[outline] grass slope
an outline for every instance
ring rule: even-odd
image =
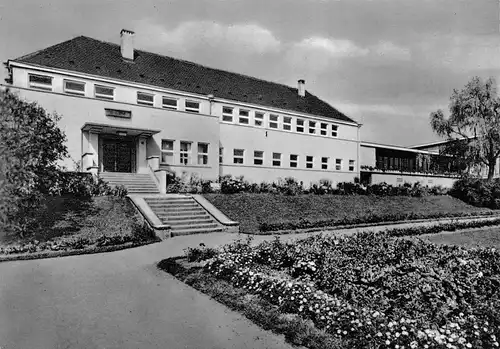
[[[40,242],[57,241],[66,239],[85,238],[92,241],[103,235],[109,237],[133,235],[140,218],[130,202],[125,198],[109,196],[87,198],[69,197],[47,197],[46,206],[38,212],[39,228],[24,238],[0,233],[0,246],[12,245],[35,240]]]
[[[421,215],[422,217],[435,215],[479,214],[490,211],[489,209],[477,208],[449,196],[431,196],[419,198],[413,197],[385,197],[354,195],[355,196],[309,195],[289,196],[270,194],[235,194],[231,195],[219,194],[204,194],[207,199],[231,219],[240,222],[241,231],[247,233],[258,233],[260,223],[295,222],[302,218],[314,221],[337,219],[361,220],[374,215],[404,215],[410,213]]]

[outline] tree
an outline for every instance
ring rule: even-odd
[[[28,229],[33,219],[32,213],[40,203],[44,191],[51,185],[51,181],[59,174],[58,162],[67,156],[66,139],[65,135],[57,125],[60,118],[57,114],[50,115],[41,107],[36,104],[22,100],[16,95],[8,90],[0,90],[0,224],[5,229],[10,228],[22,233]]]
[[[486,166],[488,170],[488,181],[493,178],[497,159],[500,155],[500,99],[498,95],[495,80],[490,78],[484,82],[478,77],[473,77],[461,91],[454,90],[451,97],[449,106],[450,116],[446,118],[442,110],[431,113],[430,118],[431,127],[435,133],[449,141],[442,152],[448,155],[452,155],[464,161],[469,166]]]

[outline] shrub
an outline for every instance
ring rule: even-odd
[[[450,192],[451,195],[465,202],[475,206],[496,209],[500,208],[500,179],[495,179],[491,181],[484,180],[484,179],[466,176],[455,182]]]
[[[212,248],[208,248],[202,243],[200,243],[200,247],[188,248],[184,250],[185,254],[186,257],[188,262],[197,262],[206,260],[211,258],[217,255],[218,251],[216,249]]]
[[[42,108],[35,103],[26,102],[8,90],[0,90],[0,183],[0,229],[7,230],[13,230],[22,235],[31,225],[37,223],[30,218],[37,208],[36,203],[40,198],[42,188],[47,187],[47,182],[51,181],[54,173],[59,169],[57,163],[67,157],[66,138],[64,132],[56,125],[61,118],[55,114],[49,114]]]
[[[221,193],[227,194],[231,194],[245,192],[251,192],[252,187],[249,182],[245,180],[243,176],[238,177],[234,178],[230,175],[227,175],[220,177]]]
[[[286,195],[290,195],[294,196],[295,195],[302,194],[304,190],[302,183],[299,183],[295,178],[291,177],[287,177],[283,180],[284,179],[280,179],[272,186],[277,189],[275,190],[279,193]],[[269,192],[271,188],[265,188],[268,190],[261,190],[258,192]],[[264,184],[264,189],[265,187],[265,183],[261,183]]]

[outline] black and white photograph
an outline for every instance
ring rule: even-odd
[[[500,0],[0,0],[0,303],[0,349],[480,349],[500,348]]]

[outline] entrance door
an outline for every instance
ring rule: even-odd
[[[135,143],[129,139],[108,139],[104,138],[102,142],[102,149],[103,155],[102,159],[103,167],[103,171],[108,172],[132,172],[135,170],[133,165],[135,162]]]

